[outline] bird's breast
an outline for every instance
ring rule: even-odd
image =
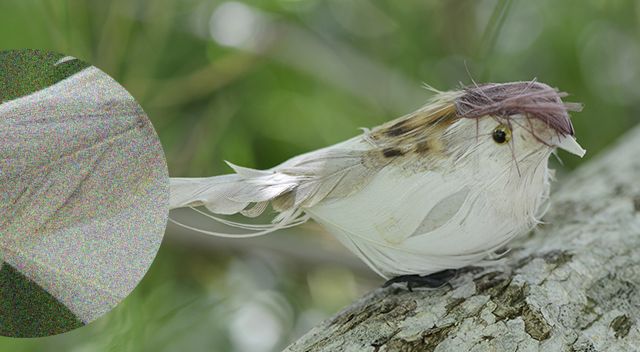
[[[532,183],[530,178],[524,192],[521,184],[512,184],[494,180],[490,185],[480,186],[470,183],[460,175],[431,172],[410,174],[396,168],[385,168],[363,189],[348,197],[320,203],[307,211],[314,219],[323,224],[340,240],[384,276],[412,273],[427,273],[447,268],[464,266],[481,259],[490,251],[497,249],[515,236],[528,230],[534,222],[534,215],[545,193],[545,177],[541,174],[538,181]]]

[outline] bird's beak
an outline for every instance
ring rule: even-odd
[[[582,157],[586,154],[586,150],[581,147],[573,136],[569,135],[561,136],[558,144],[557,142],[556,147],[564,150],[572,154]]]

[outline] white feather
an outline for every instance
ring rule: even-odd
[[[278,166],[268,170],[256,170],[227,163],[237,174],[200,178],[171,178],[170,209],[188,206],[204,206],[213,213],[227,215],[239,213],[249,217],[257,217],[267,209],[267,204],[285,195],[291,200],[289,205],[268,224],[262,225],[257,233],[239,234],[214,233],[219,236],[234,237],[254,236],[266,234],[301,221],[301,209],[312,207],[326,198],[347,196],[362,187],[377,170],[363,164],[363,154],[371,147],[360,136],[346,142],[295,157]],[[229,226],[257,231],[256,225],[233,222],[206,214],[216,220]],[[174,221],[179,225],[192,229],[193,227]],[[215,234],[204,230],[200,232]]]

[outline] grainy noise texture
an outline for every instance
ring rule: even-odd
[[[511,245],[512,250],[502,261],[490,267],[466,269],[449,284],[434,290],[414,289],[413,293],[398,285],[377,289],[318,326],[285,350],[290,352],[307,351],[597,351],[640,351],[640,224],[640,182],[640,128],[636,128],[609,152],[595,159],[564,180],[560,189],[552,195],[552,207],[545,219],[545,225]]]
[[[55,84],[30,94],[0,104],[0,183],[3,188],[0,194],[0,259],[55,298],[85,324],[98,318],[113,308],[133,290],[149,268],[161,243],[168,213],[168,173],[161,145],[149,120],[132,96],[119,84],[97,68],[88,67]],[[61,329],[27,329],[34,324],[24,325],[25,331],[15,328],[10,336],[40,336],[48,331],[59,333]],[[16,301],[45,295],[21,295],[5,290],[2,294],[17,307]],[[46,322],[47,318],[41,316],[42,309],[15,311],[16,313]],[[40,307],[38,301],[20,307]]]

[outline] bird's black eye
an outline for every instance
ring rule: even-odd
[[[508,126],[501,124],[495,128],[492,134],[492,137],[495,142],[499,144],[503,144],[509,142],[511,139],[511,130]]]

